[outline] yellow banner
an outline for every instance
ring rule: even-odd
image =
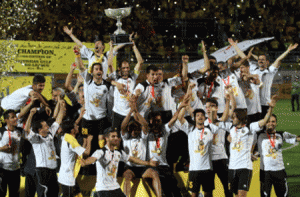
[[[17,63],[13,67],[8,69],[8,71],[13,72],[36,73],[68,73],[70,70],[70,66],[75,60],[75,56],[73,50],[75,43],[73,42],[52,42],[30,41],[12,41],[16,45],[17,57],[16,59]],[[88,48],[94,50],[94,43],[83,43]],[[107,42],[105,45],[105,52],[109,50],[109,45]],[[83,62],[87,65],[89,63],[86,61]]]

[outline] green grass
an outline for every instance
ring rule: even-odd
[[[299,188],[300,182],[300,146],[296,146],[296,147],[283,151],[284,162],[288,178],[287,180],[289,185],[289,197],[300,197],[300,186]],[[291,104],[290,100],[279,100],[274,111],[277,116],[278,121],[277,122],[277,126],[276,130],[289,132],[293,134],[300,135],[300,111],[292,112],[291,108]],[[282,147],[287,147],[292,145],[286,144]]]

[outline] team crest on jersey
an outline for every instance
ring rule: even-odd
[[[203,156],[206,152],[205,145],[204,141],[199,139],[198,145],[195,151],[195,153],[201,153],[199,154]]]
[[[99,107],[101,104],[101,100],[103,96],[103,94],[95,93],[94,95],[93,93],[92,100],[89,102],[92,103],[95,107]]]
[[[237,150],[239,152],[243,149],[243,145],[241,141],[237,142],[235,142],[232,148],[232,150]]]
[[[238,91],[237,87],[232,87],[233,92],[234,96],[238,96]]]
[[[111,176],[115,177],[117,170],[117,169],[116,165],[112,164],[114,165],[109,165],[108,167],[108,171],[110,171],[106,174],[109,176]]]
[[[277,157],[277,152],[276,148],[273,148],[270,144],[269,146],[267,145],[268,150],[268,154],[266,154],[266,157],[273,157],[271,158],[276,159]]]
[[[214,134],[213,137],[213,145],[215,145],[219,142],[218,135],[219,134]]]

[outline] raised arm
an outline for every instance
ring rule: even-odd
[[[30,99],[31,99],[30,103],[26,105],[21,109],[19,114],[18,115],[18,119],[22,119],[30,110],[34,103],[37,99],[37,97],[33,95]]]
[[[275,96],[272,96],[271,101],[267,104],[269,104],[269,109],[266,115],[265,115],[264,119],[263,119],[258,122],[260,128],[261,128],[266,125],[270,118],[272,114],[273,110],[276,105],[277,99],[277,95],[273,95]]]
[[[149,132],[149,128],[148,123],[144,117],[138,112],[136,105],[136,97],[134,96],[131,97],[134,98],[130,102],[131,109],[133,109],[133,111],[134,119],[141,124],[142,128],[142,130],[146,136]]]
[[[233,46],[237,53],[241,58],[245,58],[246,56],[244,52],[238,47],[236,42],[234,42],[232,38],[228,38],[228,42],[229,42],[231,46]]]
[[[225,102],[225,109],[221,118],[220,119],[221,122],[223,122],[227,120],[229,116],[230,101],[230,96],[229,94],[231,93],[225,95],[226,104]]]
[[[199,72],[202,74],[205,74],[207,70],[211,69],[210,68],[210,62],[207,55],[206,50],[205,44],[203,40],[201,42],[202,47],[201,49],[203,53],[204,61],[204,68],[200,69],[199,68]]]
[[[60,103],[59,109],[60,107],[58,115],[56,119],[56,122],[60,125],[65,115],[66,111],[66,105],[64,101],[63,99]]]
[[[293,45],[292,44],[290,45],[289,46],[287,50],[277,58],[273,64],[273,65],[275,68],[279,68],[280,64],[283,58],[284,59],[290,52],[298,47],[298,44],[297,43]]]
[[[73,90],[73,91],[75,94],[78,93],[79,89],[79,87],[82,83],[83,85],[84,80],[82,76],[79,74],[77,74],[77,81],[75,86]]]
[[[77,67],[78,65],[78,69],[79,67],[80,72],[84,72],[86,69],[81,58],[81,54],[79,52],[75,57],[75,62]],[[75,45],[73,49],[75,51],[80,51],[79,46]]]
[[[113,73],[115,70],[113,66],[113,61],[114,57],[113,52],[114,48],[113,47],[113,42],[112,39],[109,43],[110,47],[108,59],[108,66],[110,73]]]
[[[70,71],[67,76],[65,82],[64,87],[65,85],[65,87],[70,93],[73,89],[73,87],[71,85],[72,76],[76,67],[76,64],[74,63],[72,63],[70,67]]]
[[[123,120],[121,125],[121,129],[122,135],[125,135],[126,134],[128,130],[127,127],[129,123],[131,116],[134,110],[132,109],[131,108],[129,112]]]
[[[45,106],[45,108],[47,115],[50,115],[51,114],[51,110],[48,103],[47,104],[47,100],[39,93],[35,91],[31,91],[29,94],[29,96],[36,96],[39,101]]]
[[[134,53],[137,60],[137,63],[134,69],[134,71],[139,72],[140,72],[142,66],[144,62],[144,61],[134,41],[132,38],[133,34],[131,34],[130,37],[130,41],[133,42],[133,47],[132,45]],[[135,35],[136,37],[136,34]]]
[[[250,58],[252,54],[252,52],[254,48],[252,47],[249,52],[248,55],[243,58],[241,58],[241,60],[235,63],[231,63],[231,64],[230,68],[232,72],[240,67],[243,63],[249,59],[250,59]]]
[[[183,55],[182,58],[182,74],[181,72],[182,77],[182,81],[184,82],[188,80],[187,73],[188,75],[188,68],[189,56],[187,55]]]
[[[37,111],[37,108],[32,108],[30,111],[30,113],[27,119],[24,130],[28,136],[29,132],[30,134],[31,123],[32,125],[32,119],[34,115]]]
[[[75,37],[72,32],[73,28],[70,29],[66,26],[64,26],[63,29],[66,34],[69,35],[72,40],[81,48],[83,46],[82,42]]]

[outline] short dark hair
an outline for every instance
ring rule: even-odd
[[[197,113],[201,113],[205,116],[206,113],[205,112],[203,109],[197,108],[199,109],[195,109],[193,113],[194,114],[194,118],[195,118]]]
[[[66,120],[62,122],[61,127],[63,133],[71,133],[71,131],[74,127],[74,121]]]
[[[257,57],[261,56],[265,56],[267,61],[268,61],[270,60],[270,56],[268,54],[264,53],[265,54],[261,54]]]
[[[45,81],[46,81],[44,76],[40,74],[38,74],[34,76],[33,80],[33,84],[45,83]]]
[[[146,73],[149,74],[151,70],[156,72],[157,70],[158,72],[158,68],[157,67],[153,65],[149,65],[146,69]]]
[[[9,114],[12,113],[16,115],[16,112],[14,110],[10,109],[8,110],[6,110],[3,114],[4,119],[9,119]]]
[[[274,114],[272,114],[271,117],[273,116],[276,120],[277,123],[277,116]]]
[[[44,119],[38,119],[40,118],[36,119],[32,122],[32,128],[33,132],[38,133],[39,133],[39,129],[43,128],[42,127],[42,124],[41,123],[45,121],[46,122]]]
[[[138,122],[134,120],[133,120],[129,122],[128,125],[128,131],[130,131],[130,132],[134,130],[135,131],[141,131],[141,124]]]
[[[118,134],[117,128],[109,127],[105,129],[104,132],[104,137],[107,137],[108,138],[110,134],[110,133],[117,132]]]
[[[220,61],[215,64],[219,65],[217,64],[222,64],[222,66],[226,66],[227,67],[228,66],[227,62],[221,61]]]
[[[94,62],[91,67],[91,73],[92,73],[95,65],[100,65],[101,70],[103,71],[103,67],[101,63],[97,62]]]
[[[250,65],[248,61],[245,61],[241,64],[247,67],[250,67]]]
[[[212,98],[207,98],[206,101],[207,104],[209,102],[215,104],[217,107],[218,105],[218,103],[216,99]]]
[[[129,65],[130,63],[127,59],[123,59],[120,63],[119,66],[120,70],[122,68],[122,64],[125,62],[127,62]]]
[[[212,55],[208,55],[208,59],[211,59],[216,60],[216,58]]]
[[[243,109],[236,109],[235,108],[234,113],[236,113],[238,120],[243,124],[247,124],[248,122],[247,110]]]
[[[154,119],[155,117],[160,116],[162,117],[160,112],[158,111],[151,111],[148,116],[148,119],[149,121]]]

